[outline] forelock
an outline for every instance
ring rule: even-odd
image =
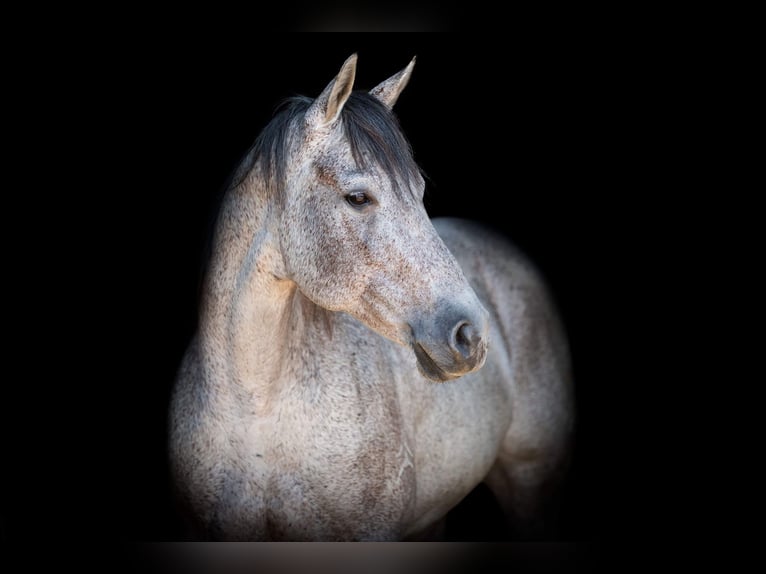
[[[399,182],[408,188],[411,182],[418,181],[422,172],[414,160],[410,143],[404,135],[396,117],[388,107],[367,92],[357,91],[351,93],[341,112],[342,129],[357,167],[361,169],[370,169],[377,166],[395,182],[394,188],[400,190]],[[283,101],[277,109],[273,118],[261,132],[239,166],[234,172],[227,188],[236,187],[244,181],[250,171],[258,164],[266,181],[268,191],[282,198],[292,142],[304,136],[305,124],[302,120],[314,100],[303,96],[296,96]]]

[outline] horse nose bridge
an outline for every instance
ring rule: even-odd
[[[421,276],[433,284],[438,284],[441,288],[446,287],[458,280],[463,279],[459,265],[437,232],[430,220],[425,215],[423,219],[410,219],[398,222],[400,226],[394,240],[399,244],[399,250],[414,261]]]

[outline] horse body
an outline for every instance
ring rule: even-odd
[[[370,92],[381,105],[351,93],[356,59],[351,57],[320,97],[285,119],[282,128],[302,122],[294,136],[272,139],[253,152],[253,161],[229,191],[220,212],[196,335],[181,364],[171,407],[170,457],[178,489],[203,537],[218,539],[283,540],[396,540],[421,537],[480,482],[485,480],[511,518],[534,521],[541,499],[540,487],[557,474],[566,458],[572,415],[567,346],[542,282],[530,264],[502,238],[471,223],[455,219],[429,220],[422,206],[422,180],[395,148],[361,148],[362,158],[346,141],[355,122],[354,109],[382,116],[359,129],[379,128],[408,79],[413,64]]]

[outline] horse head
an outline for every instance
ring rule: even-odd
[[[303,113],[295,116],[284,144],[288,160],[282,173],[278,230],[284,277],[296,283],[302,294],[319,306],[329,310],[348,313],[379,334],[413,349],[420,372],[434,382],[453,379],[480,368],[486,359],[489,317],[456,261],[435,230],[423,204],[425,183],[392,109],[411,76],[415,61],[370,91],[353,91],[357,58],[354,53],[343,65],[337,75],[315,100],[304,99],[297,103]]]

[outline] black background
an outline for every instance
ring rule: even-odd
[[[50,120],[45,141],[60,150],[56,170],[68,180],[66,191],[47,190],[69,216],[57,235],[64,245],[55,278],[66,303],[54,305],[64,357],[55,364],[67,383],[53,384],[49,396],[67,409],[52,416],[57,442],[48,455],[56,460],[55,470],[22,447],[20,459],[29,472],[15,477],[14,486],[37,492],[35,511],[10,496],[4,534],[21,538],[43,531],[127,541],[176,540],[181,535],[171,501],[165,444],[168,402],[175,371],[195,326],[198,288],[205,247],[224,181],[284,97],[296,94],[317,96],[351,53],[358,53],[356,88],[368,90],[418,57],[413,76],[395,109],[420,165],[429,178],[425,202],[430,215],[455,215],[479,220],[504,232],[532,258],[548,281],[570,337],[576,387],[578,425],[572,470],[565,486],[558,540],[597,543],[622,532],[613,514],[625,505],[618,429],[606,414],[616,410],[613,314],[625,311],[620,267],[628,248],[626,227],[633,223],[644,179],[641,135],[651,123],[651,107],[636,108],[635,101],[652,97],[631,79],[642,71],[629,53],[611,51],[602,36],[597,43],[573,34],[554,42],[548,35],[519,41],[458,35],[356,35],[312,37],[311,41],[256,40],[231,45],[204,38],[130,45],[109,53],[108,66],[96,61],[89,45],[86,58],[49,56],[55,65],[71,63],[61,97],[44,112]],[[472,495],[452,531],[457,540],[493,540],[495,514],[486,492]],[[87,320],[89,336],[81,338],[77,329]]]
[[[197,54],[164,55],[139,73],[134,89],[142,112],[135,119],[146,134],[137,141],[138,161],[123,168],[140,176],[128,210],[134,217],[119,216],[130,225],[130,266],[124,269],[124,279],[134,285],[139,309],[128,303],[133,322],[138,319],[135,360],[148,367],[129,387],[135,426],[135,476],[129,483],[137,490],[127,537],[171,539],[177,536],[165,484],[164,425],[168,394],[174,373],[194,326],[198,282],[205,242],[222,183],[283,98],[294,94],[318,95],[351,53],[358,52],[356,88],[368,89],[405,66],[415,54],[418,59],[412,79],[395,108],[419,163],[430,179],[425,203],[431,215],[455,215],[480,220],[505,232],[538,264],[554,293],[570,335],[577,385],[579,428],[575,460],[563,508],[561,540],[588,540],[598,535],[601,472],[598,468],[599,422],[598,331],[592,306],[609,287],[594,278],[593,267],[606,264],[602,257],[604,231],[594,204],[609,172],[603,168],[615,155],[610,139],[618,126],[609,123],[602,83],[592,81],[609,70],[572,67],[571,62],[526,63],[522,53],[510,58],[461,38],[396,38],[359,37],[342,41],[318,42],[302,53],[263,50],[252,57],[223,62]],[[492,535],[479,514],[471,516],[475,525],[458,534],[471,540]]]

